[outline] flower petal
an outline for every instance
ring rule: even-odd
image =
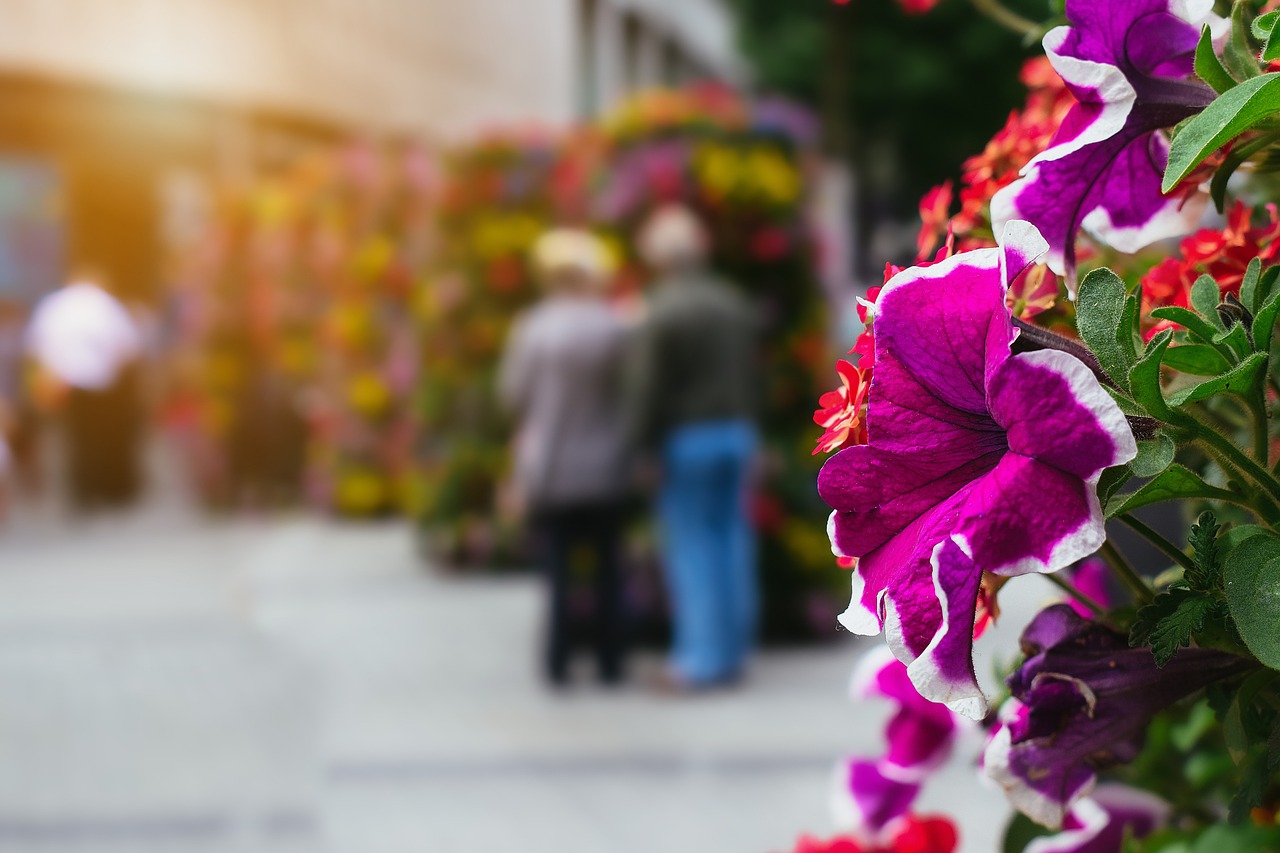
[[[957,538],[965,545],[978,569],[1002,575],[1057,571],[1095,552],[1105,540],[1104,519],[1093,483],[1022,454],[1008,453],[995,468],[972,488],[957,527]]]
[[[1136,456],[1136,442],[1124,414],[1092,373],[1080,360],[1064,351],[1043,350],[1018,354],[1008,359],[992,377],[988,385],[989,403],[993,419],[1007,431],[1010,450],[1034,458],[1086,480],[1095,478],[1106,468],[1125,463]]]
[[[905,371],[947,407],[974,414],[985,414],[985,392],[982,381],[989,363],[1005,359],[1015,334],[1005,305],[999,249],[965,252],[926,267],[912,267],[896,275],[882,290],[876,308],[876,352],[877,372],[872,391],[873,400],[885,382],[879,371],[886,353],[898,359]],[[873,419],[870,429],[878,428]]]
[[[886,774],[877,761],[853,760],[838,768],[834,786],[831,809],[835,824],[840,831],[855,831],[875,837],[891,822],[906,815],[919,792],[920,783],[900,781]]]
[[[941,619],[929,644],[907,669],[913,683],[924,698],[943,703],[956,712],[977,721],[987,714],[987,702],[977,682],[972,659],[972,647],[976,606],[982,573],[956,539],[948,538],[935,547],[931,559],[933,589]]]

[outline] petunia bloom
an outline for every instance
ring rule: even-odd
[[[1034,223],[1050,243],[1049,267],[1074,279],[1076,233],[1082,226],[1099,240],[1125,252],[1134,252],[1155,241],[1189,231],[1201,215],[1206,200],[1201,192],[1189,199],[1160,193],[1170,143],[1161,131],[1205,108],[1214,98],[1213,90],[1190,78],[1201,25],[1217,20],[1209,0],[1066,0],[1066,16],[1071,25],[1053,29],[1042,39],[1046,53],[1078,102],[1065,117],[1048,147],[1023,169],[1021,178],[995,195],[990,208],[994,227],[1019,218]]]
[[[819,399],[819,408],[813,415],[814,422],[824,428],[825,432],[819,439],[812,454],[828,453],[850,444],[860,444],[866,442],[865,415],[866,396],[870,381],[870,371],[864,371],[843,359],[835,364],[842,384],[836,389],[825,393]]]
[[[1061,832],[1032,840],[1023,853],[1114,853],[1124,848],[1126,838],[1139,839],[1146,837],[1165,823],[1170,812],[1168,804],[1147,792],[1117,784],[1098,786],[1091,797],[1078,801],[1067,814]]]
[[[913,267],[895,276],[881,291],[875,309],[875,370],[867,411],[868,444],[844,449],[827,461],[819,476],[819,492],[833,510],[828,527],[834,553],[859,559],[852,576],[853,597],[840,622],[853,633],[874,634],[881,632],[922,695],[975,718],[985,715],[986,702],[974,676],[971,651],[976,603],[983,571],[1005,576],[1059,570],[1097,550],[1106,538],[1095,483],[1104,469],[1133,459],[1137,446],[1124,416],[1084,363],[1062,351],[1010,352],[1017,334],[1005,301],[1008,284],[1047,249],[1032,226],[1016,221],[1007,227],[1000,247],[958,254],[928,267]]]
[[[1155,714],[1182,698],[1214,682],[1246,671],[1252,663],[1224,652],[1195,648],[1184,649],[1161,670],[1147,648],[1130,648],[1125,636],[1083,617],[1063,603],[1042,610],[1027,627],[1021,639],[1026,661],[1007,681],[1013,697],[1001,711],[1002,726],[989,743],[984,758],[984,771],[1004,788],[1013,805],[1033,819],[1049,827],[1060,827],[1070,808],[1093,789],[1097,770],[1131,761],[1140,751],[1146,725]]]

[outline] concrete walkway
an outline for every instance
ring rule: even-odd
[[[333,851],[337,853],[709,853],[785,851],[800,832],[831,834],[826,802],[833,761],[842,754],[877,754],[887,705],[852,706],[843,695],[850,670],[867,641],[851,638],[827,648],[762,654],[744,689],[685,700],[664,699],[636,685],[611,692],[587,685],[559,696],[545,692],[533,674],[540,592],[530,578],[445,577],[424,569],[411,552],[409,532],[400,525],[343,526],[305,517],[215,523],[170,505],[74,527],[47,513],[19,517],[0,536],[0,851]],[[927,789],[923,805],[961,818],[967,851],[994,850],[1006,815],[1001,795],[981,788],[963,755]],[[980,738],[975,732],[962,750],[970,759]]]

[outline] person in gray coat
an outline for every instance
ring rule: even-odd
[[[595,581],[595,649],[601,681],[614,684],[623,678],[624,634],[621,600],[620,547],[630,482],[626,430],[620,398],[628,331],[625,322],[606,301],[607,255],[601,243],[587,232],[558,229],[543,236],[534,247],[534,261],[547,294],[517,321],[507,342],[499,374],[500,397],[518,419],[514,450],[514,489],[539,535],[544,570],[548,581],[549,615],[544,665],[546,677],[555,686],[565,685],[576,628],[570,617],[570,592],[575,576],[591,571]]]

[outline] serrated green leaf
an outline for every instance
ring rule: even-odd
[[[1180,390],[1168,398],[1168,404],[1175,407],[1202,400],[1221,393],[1230,393],[1246,397],[1257,389],[1259,383],[1264,377],[1267,364],[1267,357],[1265,353],[1254,353],[1226,373]]]
[[[1207,591],[1216,586],[1221,574],[1221,563],[1217,539],[1220,527],[1213,512],[1207,511],[1201,514],[1188,533],[1188,543],[1193,551],[1194,570],[1189,570],[1184,577],[1193,590]]]
[[[1215,279],[1211,276],[1205,274],[1198,277],[1191,288],[1190,297],[1190,305],[1213,326],[1219,331],[1226,329],[1222,324],[1217,312],[1217,307],[1221,300],[1221,290]]]
[[[1237,500],[1232,492],[1209,485],[1201,477],[1180,464],[1174,463],[1167,467],[1152,479],[1133,492],[1114,496],[1107,504],[1105,513],[1108,518],[1151,504],[1171,500],[1180,500],[1196,498]]]
[[[1172,330],[1166,329],[1154,337],[1149,343],[1145,353],[1130,370],[1127,379],[1128,387],[1132,389],[1135,402],[1144,407],[1148,414],[1157,419],[1166,422],[1174,422],[1178,417],[1169,407],[1162,393],[1160,370],[1164,353],[1172,338]]]
[[[1150,311],[1152,317],[1171,321],[1180,325],[1207,344],[1212,342],[1219,330],[1216,326],[1212,325],[1198,314],[1186,308],[1178,306],[1164,306]]]
[[[1165,366],[1187,374],[1203,376],[1215,376],[1230,370],[1231,364],[1215,347],[1204,344],[1191,344],[1168,348],[1165,353],[1163,362]]]
[[[1198,164],[1223,145],[1280,110],[1280,74],[1268,73],[1248,79],[1218,97],[1203,111],[1190,119],[1171,143],[1169,157],[1161,190],[1167,193],[1177,186]]]
[[[1168,467],[1173,461],[1176,450],[1175,444],[1170,437],[1162,433],[1153,440],[1137,442],[1137,455],[1129,464],[1133,475],[1142,478],[1154,477]]]
[[[1081,339],[1096,356],[1103,371],[1125,390],[1129,388],[1128,373],[1133,363],[1126,348],[1122,346],[1120,333],[1124,322],[1128,295],[1124,282],[1109,269],[1102,268],[1091,271],[1080,283],[1077,293],[1077,326]]]
[[[1228,607],[1243,640],[1250,650],[1262,663],[1274,669],[1280,668],[1280,631],[1275,630],[1280,623],[1280,540],[1273,535],[1258,535],[1247,539],[1227,552],[1223,560],[1223,573]]]
[[[1162,593],[1150,604],[1140,610],[1131,631],[1129,641],[1132,646],[1147,645],[1151,647],[1158,667],[1163,668],[1181,648],[1189,645],[1195,633],[1203,630],[1207,620],[1219,611],[1220,603],[1211,597],[1189,589],[1174,589]]]
[[[1219,59],[1214,48],[1212,36],[1210,29],[1206,24],[1202,30],[1195,54],[1194,65],[1195,73],[1200,79],[1220,94],[1236,86],[1236,81],[1229,73]]]

